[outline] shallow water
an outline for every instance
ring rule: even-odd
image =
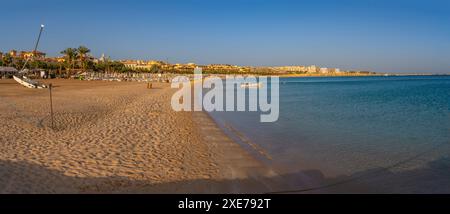
[[[417,76],[413,77],[384,77],[280,78],[280,117],[276,123],[259,123],[259,112],[212,112],[211,115],[222,128],[234,139],[241,142],[244,146],[251,142],[257,146],[247,146],[250,151],[257,149],[264,152],[253,152],[256,156],[283,174],[295,173],[307,170],[314,170],[321,173],[325,177],[352,176],[376,169],[382,168],[401,177],[408,175],[408,187],[399,187],[398,181],[386,186],[387,191],[395,189],[399,192],[430,192],[434,188],[450,192],[450,76]],[[379,176],[373,183],[388,183],[395,178]]]

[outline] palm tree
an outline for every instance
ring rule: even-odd
[[[9,54],[5,54],[7,55],[3,56],[3,62],[5,66],[11,66],[11,65],[13,62],[13,57]]]
[[[67,48],[59,53],[65,55],[67,63],[68,63],[68,70],[72,69],[74,67],[74,63],[78,55],[78,50],[73,48]]]
[[[85,70],[86,65],[85,61],[86,63],[86,59],[88,52],[89,54],[91,50],[88,48],[84,46],[79,46],[77,50],[79,55],[79,57],[82,67],[83,70]]]

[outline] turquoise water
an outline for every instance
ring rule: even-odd
[[[216,121],[234,139],[251,151],[256,148],[248,146],[248,142],[256,143],[266,156],[254,151],[255,156],[274,168],[281,174],[289,174],[313,170],[319,173],[321,178],[339,178],[346,179],[379,169],[385,169],[378,173],[370,174],[370,181],[357,181],[362,185],[375,187],[382,192],[450,192],[450,76],[418,76],[414,77],[378,77],[280,78],[280,117],[276,123],[259,123],[259,113],[251,112],[214,112],[210,114]],[[322,181],[315,184],[321,185]]]

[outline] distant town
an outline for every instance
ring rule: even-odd
[[[375,75],[376,73],[368,71],[345,71],[338,68],[330,68],[313,65],[307,66],[278,66],[274,67],[242,66],[227,64],[218,64],[200,65],[192,62],[184,64],[176,63],[170,63],[166,61],[156,60],[113,60],[109,57],[103,54],[98,58],[94,57],[90,54],[91,50],[83,45],[77,48],[68,48],[61,51],[61,55],[57,57],[47,57],[46,53],[38,51],[23,51],[11,50],[8,52],[0,52],[0,69],[2,77],[6,77],[11,75],[19,70],[26,69],[30,71],[44,71],[51,75],[61,77],[69,77],[84,72],[132,73],[168,73],[172,74],[183,73],[192,73],[196,67],[202,68],[203,72],[207,74],[245,74],[268,75],[293,75],[322,76]]]

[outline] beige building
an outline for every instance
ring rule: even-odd
[[[320,72],[321,74],[325,74],[329,73],[329,69],[327,68],[320,68]]]
[[[309,66],[307,68],[307,72],[310,73],[318,73],[320,69],[320,68],[314,65]]]
[[[307,71],[306,67],[304,66],[281,66],[279,67],[272,67],[276,70],[286,71],[291,72],[303,72]]]
[[[160,61],[150,60],[152,61],[136,60],[124,60],[120,62],[123,63],[125,67],[132,69],[139,69],[146,70],[150,70],[155,66],[161,67],[162,68],[165,64],[164,62]]]
[[[18,55],[18,51],[16,50],[11,50],[10,52],[9,50],[9,55],[13,57],[19,57],[25,59],[29,59],[33,58],[38,59],[44,59],[46,55],[45,53],[38,51],[21,51]]]

